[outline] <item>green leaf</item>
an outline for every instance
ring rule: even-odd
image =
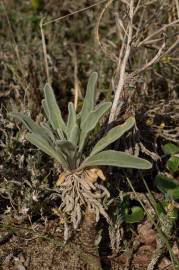
[[[167,168],[170,172],[175,173],[175,172],[179,172],[179,156],[173,155],[175,156],[170,157],[169,161],[168,159],[166,166],[167,164]]]
[[[71,141],[74,146],[77,146],[79,141],[80,131],[78,124],[76,124],[73,128],[70,135],[69,140],[70,141]]]
[[[50,119],[48,109],[47,103],[45,99],[43,99],[42,102],[42,106],[46,116],[50,123]]]
[[[28,116],[22,113],[18,112],[12,112],[14,113],[10,113],[10,117],[11,116],[16,118],[24,124],[24,125],[29,131],[39,135],[43,137],[50,143],[52,142],[51,138],[48,133],[44,127],[42,127],[39,125]]]
[[[44,88],[45,99],[44,108],[48,115],[49,115],[49,119],[51,124],[53,128],[53,129],[58,130],[62,130],[65,134],[66,132],[66,126],[62,118],[61,113],[61,112],[56,101],[56,99],[53,90],[49,84],[47,83]]]
[[[29,141],[38,148],[44,152],[48,155],[57,160],[64,168],[68,168],[68,164],[65,159],[61,153],[57,153],[54,149],[55,148],[51,147],[49,143],[43,138],[39,135],[32,133],[28,133],[27,136],[27,140]]]
[[[58,141],[56,142],[56,146],[58,146],[61,150],[62,152],[69,156],[76,151],[76,147],[74,147],[74,146],[70,141],[66,140],[60,140],[62,141]]]
[[[164,145],[163,144],[162,148],[165,154],[169,155],[173,155],[177,153],[179,153],[179,147],[172,143],[168,143]]]
[[[163,203],[159,202],[157,202],[156,205],[156,210],[159,216],[162,212],[162,214],[166,214],[166,212],[164,208],[165,207]]]
[[[97,143],[94,147],[90,155],[91,156],[99,152],[118,139],[127,131],[131,129],[134,126],[135,122],[135,118],[133,117],[129,117],[131,118],[127,119],[125,123],[121,125],[119,125],[113,128]]]
[[[81,122],[83,123],[86,119],[89,113],[94,110],[95,106],[95,98],[96,94],[95,93],[95,89],[97,81],[98,75],[96,72],[93,72],[90,76],[89,81],[88,79],[87,89],[85,97],[83,104],[83,106],[80,114],[81,116]]]
[[[71,136],[71,134],[74,128],[77,124],[77,118],[74,106],[72,102],[69,102],[68,107],[68,113],[67,128],[67,134],[68,140]]]
[[[171,219],[176,220],[178,219],[178,212],[176,208],[170,209],[170,213],[168,217],[167,212],[168,212],[167,209],[170,203],[171,202],[166,201],[162,201],[164,202],[157,202],[156,207],[157,212],[160,216],[160,214],[165,214],[167,219],[169,216]]]
[[[99,165],[114,166],[125,168],[147,169],[149,169],[153,166],[152,165],[149,161],[133,156],[130,155],[123,152],[111,150],[106,150],[108,151],[103,151],[95,155],[88,158],[81,164],[80,169],[82,168],[94,166],[94,167]]]
[[[133,206],[133,207],[129,209],[130,208],[126,208],[124,211],[124,221],[127,223],[134,223],[142,221],[144,218],[144,209],[143,211],[142,207],[138,206]]]
[[[41,125],[45,131],[46,133],[53,143],[55,143],[56,138],[55,137],[52,130],[48,124],[46,123],[42,123]]]
[[[70,141],[64,140],[60,140],[62,141],[58,141],[57,140],[55,149],[59,151],[60,149],[60,152],[64,153],[67,159],[69,164],[70,164],[70,169],[74,169],[75,167],[75,163],[76,165],[75,161],[74,156],[75,158],[76,150],[77,149]]]
[[[164,175],[157,175],[154,182],[156,186],[161,192],[165,194],[165,196],[171,199],[175,199],[173,200],[179,199],[179,185],[176,184],[171,178],[167,177]]]
[[[88,114],[88,118],[87,116],[86,121],[81,123],[80,130],[81,128],[80,140],[79,151],[82,151],[85,141],[90,131],[92,131],[96,126],[101,117],[108,111],[111,106],[111,102],[106,102],[104,103],[99,105],[99,107],[95,110]]]

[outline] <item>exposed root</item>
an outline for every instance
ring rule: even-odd
[[[110,197],[108,190],[102,185],[96,182],[92,182],[85,171],[82,172],[69,174],[65,175],[65,179],[59,184],[58,191],[60,195],[62,202],[58,210],[60,214],[63,213],[65,224],[66,230],[66,234],[65,238],[69,238],[66,236],[68,235],[67,231],[69,231],[69,226],[72,225],[75,231],[78,227],[81,222],[84,210],[87,208],[95,214],[96,222],[99,220],[100,214],[105,217],[109,223],[109,218],[107,214],[103,205],[103,200]]]

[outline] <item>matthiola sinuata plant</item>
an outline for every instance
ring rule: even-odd
[[[118,139],[127,131],[131,129],[135,123],[135,117],[130,117],[125,123],[116,126],[112,128],[96,143],[88,156],[84,150],[88,142],[89,135],[95,128],[102,117],[110,110],[111,102],[101,102],[96,107],[96,97],[95,88],[98,76],[96,72],[91,74],[88,82],[86,94],[80,114],[76,113],[73,103],[69,101],[68,108],[68,116],[66,122],[62,117],[61,112],[57,104],[53,90],[47,82],[44,88],[44,98],[41,102],[48,121],[39,125],[33,121],[30,117],[19,112],[14,112],[11,115],[21,121],[29,131],[26,137],[31,143],[51,157],[55,159],[63,169],[56,184],[61,198],[61,204],[58,210],[63,216],[65,224],[72,224],[74,229],[78,227],[81,221],[84,212],[87,208],[94,212],[96,217],[97,222],[101,213],[108,221],[109,219],[103,204],[103,199],[110,196],[108,191],[104,186],[102,181],[106,179],[102,171],[98,166],[116,166],[122,168],[151,169],[151,163],[145,160],[128,154],[124,152],[109,150],[104,150],[105,148]]]

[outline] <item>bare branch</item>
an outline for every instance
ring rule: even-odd
[[[130,78],[134,77],[143,71],[147,69],[152,65],[158,61],[162,55],[162,52],[165,47],[165,42],[164,42],[159,50],[155,56],[141,68],[137,70],[136,70],[129,75],[129,77],[132,77]]]
[[[130,20],[128,26],[128,30],[127,43],[125,51],[124,57],[121,64],[119,81],[117,87],[115,94],[114,99],[111,110],[109,118],[109,123],[110,123],[115,119],[118,105],[119,100],[124,86],[125,80],[126,64],[127,66],[129,55],[130,55],[131,45],[133,30],[133,23],[134,5],[134,0],[130,0],[129,14]],[[120,62],[120,59],[119,60]]]
[[[156,35],[162,33],[160,32],[164,31],[169,27],[179,24],[179,19],[178,19],[174,21],[173,21],[170,23],[165,25],[151,34],[151,35],[148,36],[142,41],[138,44],[135,45],[138,47],[139,47],[147,43],[147,41],[148,41]]]

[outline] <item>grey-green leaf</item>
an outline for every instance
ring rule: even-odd
[[[70,141],[66,140],[60,140],[62,141],[57,141],[56,144],[61,150],[63,153],[71,155],[70,154],[74,152],[75,152],[76,148]]]
[[[67,159],[70,166],[70,169],[74,169],[75,167],[75,163],[76,161],[74,157],[75,157],[76,152],[76,148],[70,141],[66,140],[61,140],[56,143],[56,150],[61,152],[64,153]]]
[[[41,132],[42,130],[42,128],[37,124],[28,116],[20,112],[12,112],[14,113],[10,113],[9,115],[16,118],[23,123],[26,128],[30,131],[36,133]]]
[[[24,124],[24,125],[29,131],[34,133],[40,135],[50,142],[51,142],[51,138],[44,128],[39,125],[28,116],[22,113],[18,112],[12,112],[14,113],[10,113],[10,117],[11,116],[16,118]]]
[[[55,135],[54,135],[52,130],[48,124],[49,123],[42,123],[41,125],[46,133],[47,133],[52,142],[55,143],[56,137],[55,139]]]
[[[106,102],[102,104],[100,104],[100,106],[98,108],[90,113],[88,113],[88,115],[85,121],[86,122],[82,122],[80,128],[81,129],[80,140],[79,151],[82,151],[85,141],[90,131],[92,131],[96,126],[101,117],[108,111],[111,106],[111,102]]]
[[[127,168],[144,169],[150,169],[152,166],[152,164],[148,161],[141,158],[135,157],[123,152],[111,150],[106,150],[108,151],[103,151],[95,155],[88,158],[81,164],[80,169],[82,169],[86,167],[105,165],[106,166],[115,166],[123,168]]]
[[[57,103],[56,100],[53,90],[49,84],[47,83],[44,88],[45,99],[45,103],[44,109],[48,112],[50,120],[50,122],[52,126],[55,130],[60,129],[65,133],[66,133],[66,126],[62,118],[61,113],[61,112]],[[45,108],[46,106],[47,108],[47,109]]]
[[[33,133],[28,133],[27,136],[27,140],[29,141],[38,148],[44,152],[48,155],[57,160],[64,168],[68,168],[68,164],[62,154],[56,152],[53,147],[50,146],[50,145],[45,139],[38,135]]]
[[[80,130],[78,124],[76,124],[73,128],[70,134],[69,141],[71,141],[73,145],[76,145],[74,146],[78,145],[79,140]]]
[[[68,113],[67,128],[67,138],[69,139],[71,137],[71,133],[72,133],[74,127],[76,126],[77,122],[77,118],[74,106],[72,102],[69,102],[68,107]]]
[[[135,119],[134,117],[130,117],[121,125],[119,125],[113,128],[100,140],[98,142],[94,147],[90,155],[91,156],[101,151],[109,145],[121,137],[125,132],[129,130],[133,127],[135,123]]]
[[[42,102],[42,106],[46,116],[50,123],[50,119],[48,109],[47,103],[45,99],[43,99]]]
[[[90,112],[94,110],[95,106],[95,95],[96,97],[95,89],[98,77],[98,74],[95,72],[93,72],[90,76],[89,81],[88,79],[87,89],[85,97],[83,104],[83,106],[80,114],[81,116],[81,122],[84,122]]]

